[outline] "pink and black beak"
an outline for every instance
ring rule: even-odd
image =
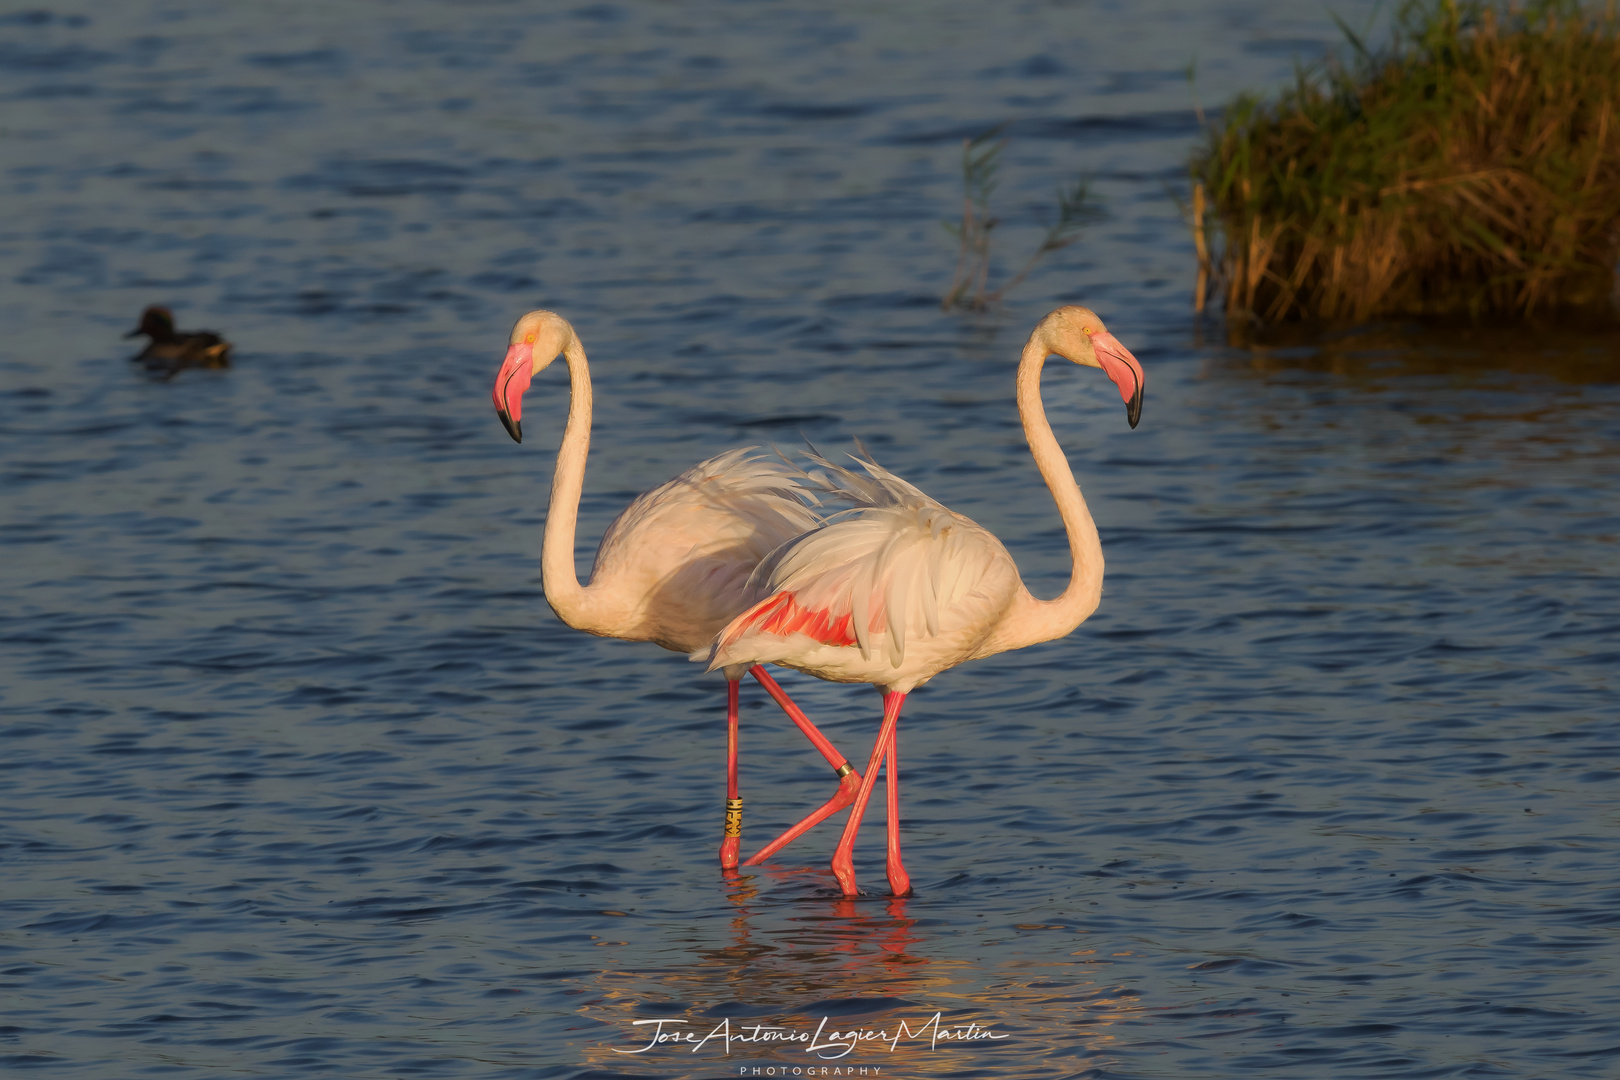
[[[1140,418],[1145,380],[1143,369],[1133,354],[1108,332],[1099,330],[1090,336],[1096,357],[1104,371],[1117,386],[1125,403],[1129,425],[1134,429]]]
[[[493,391],[493,398],[498,416],[514,441],[522,443],[521,415],[522,396],[530,384],[533,373],[533,342],[517,342],[511,344],[498,374]]]

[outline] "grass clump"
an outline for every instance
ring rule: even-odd
[[[1566,0],[1521,7],[1452,0],[1408,0],[1396,14],[1393,43],[1375,55],[1341,22],[1353,56],[1299,72],[1295,85],[1270,105],[1248,95],[1232,103],[1193,159],[1195,237],[1200,255],[1199,308],[1209,279],[1223,293],[1227,312],[1262,324],[1297,319],[1354,320],[1396,315],[1529,315],[1541,309],[1600,305],[1610,298],[1620,247],[1620,41],[1614,9],[1595,15]]]

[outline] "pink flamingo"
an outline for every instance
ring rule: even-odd
[[[1073,565],[1069,585],[1055,600],[1038,600],[1025,588],[1010,553],[992,533],[866,459],[864,477],[821,460],[858,504],[781,546],[759,565],[754,578],[764,597],[734,618],[716,638],[710,654],[710,669],[772,662],[834,682],[873,683],[883,692],[883,721],[855,802],[833,857],[832,869],[845,896],[858,896],[851,852],[862,817],[884,760],[888,808],[887,876],[895,896],[907,895],[912,887],[900,855],[896,725],[906,695],[942,671],[965,662],[1067,635],[1091,614],[1099,604],[1104,562],[1096,527],[1043,411],[1039,375],[1049,354],[1103,370],[1119,388],[1133,429],[1139,418],[1145,376],[1139,363],[1089,309],[1069,305],[1046,315],[1027,340],[1016,376],[1017,403],[1032,456],[1055,501],[1067,532]],[[781,845],[775,844],[747,862],[755,864]]]
[[[750,455],[748,448],[731,451],[701,463],[635,499],[605,531],[588,584],[580,585],[575,569],[575,532],[592,424],[592,391],[586,355],[570,323],[550,311],[532,311],[516,321],[493,394],[498,415],[513,438],[521,443],[521,397],[535,375],[562,355],[569,370],[571,393],[569,414],[557,459],[544,533],[541,560],[545,597],[558,616],[570,626],[595,635],[655,643],[678,653],[707,652],[717,632],[752,602],[747,582],[759,561],[780,544],[819,525],[821,517],[806,504],[815,500],[794,469]],[[737,771],[739,682],[745,669],[752,674],[833,766],[841,785],[818,814],[827,816],[853,801],[861,777],[758,664],[722,664],[727,680],[728,722],[727,802],[721,861],[725,870],[737,867],[741,828],[741,805]]]

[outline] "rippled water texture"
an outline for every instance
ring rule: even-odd
[[[1242,350],[1190,317],[1191,249],[1173,197],[1198,127],[1183,69],[1196,55],[1203,102],[1280,81],[1337,35],[1326,12],[1289,4],[827,4],[193,3],[91,5],[0,17],[0,239],[3,709],[0,713],[0,1066],[76,1077],[708,1077],[867,1068],[884,1077],[1614,1077],[1620,1050],[1616,535],[1620,400],[1613,335],[1563,330],[1422,333],[1398,327]],[[1102,610],[1070,638],[949,672],[912,697],[901,725],[905,841],[916,897],[884,896],[880,804],[856,853],[866,898],[833,895],[826,826],[766,869],[721,878],[723,685],[674,653],[570,632],[543,605],[535,556],[567,390],[560,366],[536,380],[517,447],[493,417],[487,392],[514,316],[542,303],[574,319],[594,362],[598,406],[579,558],[631,495],[728,446],[808,438],[833,451],[862,436],[883,462],[1005,537],[1036,592],[1053,596],[1068,573],[1064,536],[1018,430],[1010,379],[1023,334],[1059,300],[1094,305],[1150,373],[1139,430],[1098,372],[1052,364],[1045,400],[1102,530],[1109,568]],[[1057,184],[1089,172],[1110,216],[984,316],[940,312],[955,255],[938,222],[958,212],[960,140],[1005,120],[1010,141],[996,200],[1009,265],[1033,244]],[[831,793],[828,770],[756,688],[744,692],[745,848]],[[118,336],[154,301],[237,343],[232,368],[148,379]],[[653,1018],[673,1032],[915,1031],[935,1016],[1006,1038],[837,1045],[748,1042],[648,1046]],[[874,691],[783,677],[844,752],[863,762],[879,718]],[[1372,5],[1336,5],[1357,26]]]

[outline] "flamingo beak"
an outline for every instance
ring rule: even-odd
[[[498,374],[493,391],[493,398],[497,414],[511,437],[519,444],[522,440],[521,415],[522,395],[530,384],[533,373],[533,345],[529,342],[518,342],[511,344]]]
[[[1119,389],[1126,408],[1129,425],[1133,429],[1137,426],[1141,411],[1145,379],[1142,367],[1132,353],[1110,334],[1104,330],[1092,334],[1091,339],[1099,365]]]

